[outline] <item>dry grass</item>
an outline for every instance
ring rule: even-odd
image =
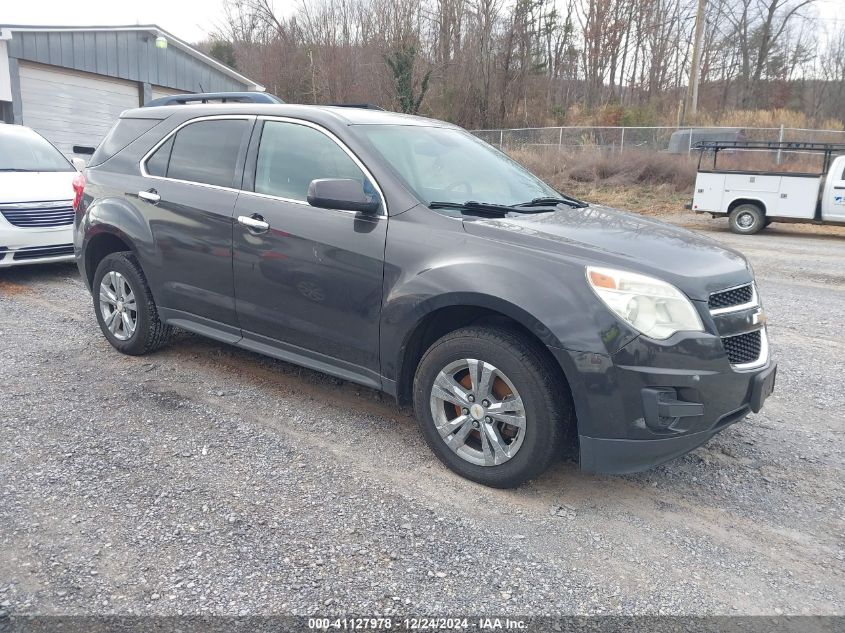
[[[696,173],[696,163],[688,157],[649,152],[632,151],[621,154],[609,154],[596,151],[586,151],[573,154],[561,153],[555,149],[550,151],[538,150],[513,150],[508,153],[539,176],[561,191],[592,202],[631,210],[647,215],[665,215],[681,212],[685,203],[689,202]]]
[[[690,201],[691,194],[678,192],[672,188],[664,185],[622,185],[610,187],[604,186],[597,186],[593,183],[572,183],[562,189],[567,193],[581,199],[595,203],[632,211],[649,216],[662,216],[673,215],[684,212],[684,205]]]
[[[808,128],[832,130],[842,130],[842,123],[834,119],[819,121],[811,119],[803,112],[785,109],[774,109],[770,110],[732,110],[726,111],[719,116],[705,114],[698,116],[693,124],[703,126],[719,126],[745,128],[776,128],[782,125],[788,128]]]
[[[644,215],[681,218],[682,224],[690,228],[709,228],[713,226],[708,219],[685,210],[684,205],[690,201],[696,172],[697,158],[652,152],[626,152],[622,155],[588,151],[576,153],[562,153],[555,150],[511,150],[509,154],[536,174],[563,192],[591,202],[633,211]],[[845,235],[845,227],[789,224],[780,230],[790,233],[809,233],[821,235]],[[798,165],[781,165],[794,169],[817,169],[818,165]]]
[[[560,152],[555,149],[549,151],[527,150],[511,150],[510,155],[545,180],[564,189],[591,185],[604,188],[615,188],[631,186],[657,186],[676,192],[689,192],[694,184],[696,171],[696,161],[685,155],[671,155],[663,153],[631,150],[620,154],[597,151],[582,151],[575,153]]]
[[[611,105],[590,109],[574,104],[562,112],[557,112],[555,116],[549,116],[541,121],[536,121],[534,125],[609,126],[627,125],[640,126],[674,126],[678,124],[677,113],[673,108],[658,110],[647,107],[622,107],[618,105]],[[702,113],[693,120],[688,120],[686,124],[697,126],[717,126],[747,128],[761,127],[766,128],[777,128],[783,125],[788,128],[820,129],[827,130],[843,130],[842,122],[836,119],[819,120],[799,111],[780,108],[760,110],[726,110],[719,113]]]

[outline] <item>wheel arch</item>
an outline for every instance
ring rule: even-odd
[[[437,340],[448,333],[472,324],[489,324],[521,332],[535,342],[540,353],[548,356],[559,370],[562,381],[569,389],[569,378],[548,347],[562,347],[560,342],[549,329],[533,316],[521,308],[500,298],[481,294],[460,293],[456,295],[448,295],[435,298],[421,306],[418,317],[408,331],[401,343],[392,353],[393,377],[395,381],[395,395],[400,405],[410,404],[414,376],[420,359],[427,349]]]
[[[113,197],[104,197],[93,201],[88,207],[77,230],[83,234],[80,259],[84,272],[85,281],[91,286],[97,266],[102,258],[113,252],[130,251],[137,257],[143,268],[144,253],[149,253],[154,246],[154,242],[148,222],[136,207],[124,199]]]
[[[85,279],[90,289],[93,285],[94,276],[99,263],[110,254],[118,252],[135,252],[132,242],[123,232],[113,227],[100,227],[97,231],[90,234],[87,238],[83,252],[84,261]]]
[[[748,204],[758,207],[765,217],[767,211],[765,202],[758,198],[744,196],[732,200],[727,209],[728,214],[732,213],[737,207]]]

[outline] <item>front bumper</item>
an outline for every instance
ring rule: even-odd
[[[0,217],[0,268],[18,265],[47,263],[74,260],[73,247],[73,225],[40,229],[30,228],[21,228],[10,225]]]
[[[776,366],[769,357],[754,369],[740,370],[729,363],[719,337],[706,334],[690,334],[663,343],[640,337],[612,356],[552,349],[569,380],[578,419],[581,467],[584,471],[617,474],[641,471],[682,455],[705,443],[718,432],[761,408],[764,401],[774,388]]]

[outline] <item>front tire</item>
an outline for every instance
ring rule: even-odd
[[[160,320],[156,306],[142,270],[134,255],[128,251],[108,254],[99,264],[95,273],[92,288],[93,303],[97,320],[103,333],[112,346],[124,354],[141,355],[155,351],[165,343],[172,329]]]
[[[559,370],[536,343],[526,336],[500,327],[466,327],[446,335],[433,344],[420,361],[414,380],[414,406],[418,424],[430,448],[444,464],[459,475],[485,485],[498,488],[512,488],[538,476],[562,453],[564,439],[571,427],[572,417],[566,385],[561,383]]]
[[[758,206],[754,204],[743,204],[738,206],[730,213],[729,220],[731,231],[738,234],[748,235],[757,233],[765,227],[768,223],[763,210]]]

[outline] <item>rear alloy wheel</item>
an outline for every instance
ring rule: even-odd
[[[448,334],[433,344],[420,361],[414,380],[414,406],[420,428],[431,449],[446,466],[462,476],[485,485],[501,488],[515,487],[543,472],[562,452],[565,433],[570,430],[572,417],[567,388],[558,369],[538,344],[528,336],[497,326],[465,327]]]
[[[172,329],[160,320],[156,306],[142,270],[133,254],[120,252],[107,255],[99,264],[94,275],[92,291],[96,316],[102,331],[113,347],[126,354],[141,355],[155,350],[165,343]]]
[[[102,278],[99,289],[99,299],[101,316],[105,325],[109,331],[117,340],[126,341],[133,335],[137,327],[138,318],[137,307],[134,292],[132,288],[121,273],[114,271],[110,271]]]
[[[762,210],[756,204],[742,204],[734,209],[730,214],[729,219],[730,229],[735,233],[748,235],[757,233],[767,225],[766,217]]]

